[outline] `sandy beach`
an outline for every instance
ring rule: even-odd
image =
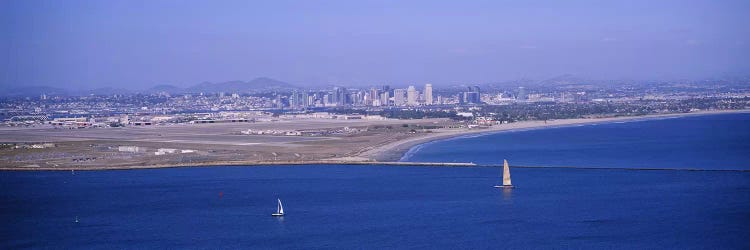
[[[737,113],[750,113],[750,110],[723,110],[721,111],[704,111],[688,113],[670,114],[664,114],[640,116],[615,117],[605,118],[591,118],[571,119],[540,121],[527,121],[498,125],[482,129],[446,129],[419,137],[411,138],[387,144],[364,152],[357,156],[363,159],[370,159],[378,161],[397,161],[401,159],[404,154],[417,145],[439,140],[474,134],[486,134],[521,130],[538,129],[593,124],[620,122],[628,122],[644,120],[665,119],[692,116]]]

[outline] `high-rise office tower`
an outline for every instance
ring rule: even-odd
[[[432,105],[433,103],[432,89],[432,85],[430,84],[426,84],[425,86],[424,93],[425,105]]]
[[[361,105],[365,104],[364,101],[364,97],[366,93],[366,91],[359,91],[350,96],[351,97],[350,104]]]
[[[346,105],[350,103],[349,96],[347,89],[342,87],[338,89],[337,98],[338,101],[337,106],[342,106]]]
[[[314,106],[315,104],[315,95],[307,95],[306,100],[306,106]]]
[[[406,90],[404,89],[395,89],[394,92],[394,105],[397,106],[402,106],[406,104]]]
[[[368,106],[372,104],[373,100],[372,96],[371,96],[370,92],[365,92],[363,98],[363,103],[364,101],[365,105],[369,105]]]
[[[289,96],[289,98],[290,108],[295,109],[301,108],[305,108],[307,105],[307,93],[303,91],[302,92],[295,90],[293,90],[292,95]]]
[[[297,90],[293,90],[291,95],[290,95],[288,99],[290,107],[290,108],[295,109],[299,106],[298,94]]]
[[[277,95],[276,98],[275,103],[275,107],[280,109],[284,107],[284,106],[281,99],[281,95]]]
[[[388,91],[383,91],[385,92],[380,93],[380,102],[382,106],[389,106],[389,102],[390,96]]]
[[[407,90],[407,105],[414,106],[418,105],[417,99],[418,93],[414,86],[409,86]]]
[[[481,96],[480,89],[478,86],[470,86],[472,87],[468,87],[468,91],[463,93],[462,104],[477,104],[481,103],[480,96]]]
[[[375,88],[371,88],[369,92],[370,99],[367,101],[369,102],[368,105],[370,105],[374,106],[373,102],[378,99],[379,99],[379,93],[377,89]]]
[[[335,105],[339,103],[339,96],[340,88],[338,87],[334,87],[332,92],[329,97],[330,99],[328,104]]]

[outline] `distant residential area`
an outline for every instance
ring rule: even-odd
[[[0,126],[10,127],[27,126],[50,126],[63,129],[97,128],[133,126],[156,126],[173,124],[234,123],[308,119],[368,119],[372,120],[393,119],[448,118],[471,125],[488,126],[527,120],[538,120],[630,116],[715,110],[750,109],[750,87],[745,80],[721,81],[652,82],[620,82],[584,81],[564,76],[541,82],[513,82],[494,84],[448,86],[439,88],[429,84],[394,87],[390,85],[375,85],[368,87],[299,88],[273,79],[261,78],[255,80],[277,85],[260,87],[252,81],[244,85],[235,82],[213,85],[209,88],[181,88],[160,86],[138,93],[127,91],[116,93],[67,94],[58,90],[31,96],[8,96],[0,98]]]

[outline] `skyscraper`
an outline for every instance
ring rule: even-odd
[[[351,101],[349,97],[349,93],[347,89],[342,87],[343,88],[340,88],[339,96],[338,101],[339,99],[339,105],[342,106],[347,105],[351,103]]]
[[[469,104],[477,104],[481,103],[480,96],[481,98],[480,88],[477,86],[470,86],[472,87],[468,87],[468,91],[463,93],[462,103]]]
[[[406,90],[404,89],[395,89],[394,92],[394,105],[397,106],[403,106],[406,102]]]
[[[306,95],[306,106],[314,106],[315,104],[315,95]]]
[[[433,103],[432,89],[432,85],[430,84],[426,84],[425,87],[424,91],[425,105],[432,105]]]
[[[418,105],[417,99],[418,93],[414,86],[412,85],[413,86],[409,86],[407,90],[407,105],[411,106],[415,106]]]
[[[335,102],[333,102],[333,96],[335,95],[329,94],[324,94],[323,97],[323,105],[327,107],[331,106],[335,106]]]
[[[389,92],[387,91],[385,91],[380,94],[380,102],[382,106],[389,106],[389,98],[390,100]]]
[[[290,108],[294,109],[298,109],[307,107],[308,106],[307,101],[308,97],[308,93],[304,91],[301,91],[293,90],[291,95],[288,97],[289,105],[290,103]]]
[[[331,92],[329,99],[330,97],[329,103],[334,106],[338,104],[339,102],[339,96],[340,88],[338,87],[334,87],[332,93]]]
[[[282,109],[284,106],[281,99],[281,95],[277,95],[276,97],[275,104],[276,108]]]
[[[369,92],[370,99],[367,101],[369,102],[368,105],[373,105],[374,107],[374,103],[373,102],[378,99],[379,99],[379,93],[377,89],[375,88],[371,88]]]
[[[331,95],[331,102],[337,106],[343,106],[351,103],[351,101],[348,90],[346,88],[340,87],[334,87],[332,92]]]
[[[298,108],[300,104],[299,99],[299,94],[297,90],[293,90],[291,95],[290,95],[288,99],[290,106],[290,108],[294,109]]]

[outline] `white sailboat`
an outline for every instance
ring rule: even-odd
[[[277,199],[278,201],[277,212],[271,215],[274,216],[283,216],[284,214],[282,203],[280,200],[281,199]]]
[[[497,188],[514,188],[514,187],[511,182],[509,167],[507,160],[504,160],[503,171],[503,181],[502,185],[497,185],[493,187]]]

